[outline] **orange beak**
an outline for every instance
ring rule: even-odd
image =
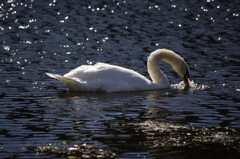
[[[185,84],[185,87],[190,87],[189,80],[188,81],[189,77],[189,74],[187,72],[184,76],[183,80]]]

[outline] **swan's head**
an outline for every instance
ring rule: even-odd
[[[173,67],[174,69],[179,75],[183,80],[186,86],[186,87],[190,87],[189,80],[189,68],[185,61],[183,59],[178,63],[180,64],[176,65]]]

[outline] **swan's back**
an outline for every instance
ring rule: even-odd
[[[70,91],[100,91],[113,92],[128,91],[147,90],[151,84],[151,81],[146,78],[140,74],[132,70],[117,66],[104,63],[98,63],[94,65],[83,65],[77,68],[72,70],[68,73],[63,76],[56,75],[57,77],[58,78],[54,77],[66,85]]]

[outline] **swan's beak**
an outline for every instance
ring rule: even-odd
[[[185,82],[185,87],[190,87],[189,80],[188,81],[189,77],[189,75],[190,74],[186,73],[183,78],[184,84]]]

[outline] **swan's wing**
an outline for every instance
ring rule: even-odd
[[[105,91],[109,92],[124,91],[149,90],[151,84],[152,84],[150,80],[138,73],[132,70],[118,66],[102,63],[96,63],[98,64],[92,66],[90,65],[83,65],[77,68],[72,70],[68,73],[63,76],[56,75],[47,73],[49,76],[55,78],[59,80],[66,85],[69,89],[69,90],[78,91]]]
[[[147,78],[140,74],[132,70],[118,66],[104,63],[98,63],[94,65],[83,65],[77,68],[72,70],[68,73],[64,75],[64,77],[73,78],[86,79],[90,80],[99,79],[109,81],[107,80],[112,80],[116,82],[120,80],[130,81],[134,79],[137,80],[137,79],[142,81],[149,82],[149,81]]]
[[[104,86],[107,92],[108,91],[114,92],[119,91],[128,91],[145,90],[149,89],[149,87],[152,83],[151,81],[142,75],[132,70],[125,68],[119,66],[102,63],[98,63],[94,66],[97,71],[95,70],[89,70],[85,72],[90,74],[94,71],[98,72],[95,74],[98,76],[100,76],[101,81],[104,82]]]

